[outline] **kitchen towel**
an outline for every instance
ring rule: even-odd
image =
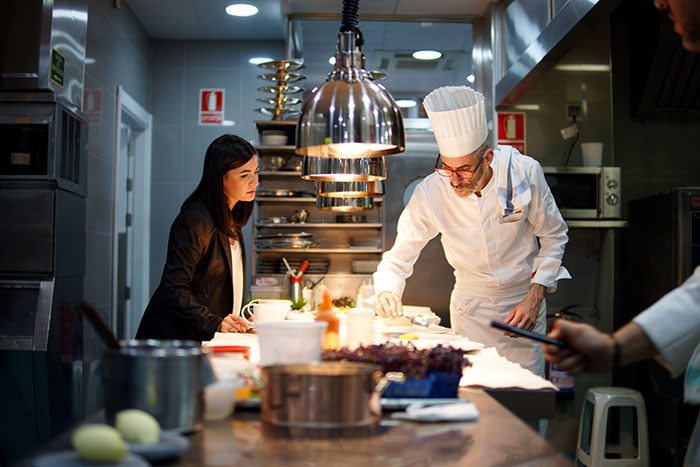
[[[523,207],[529,205],[532,198],[532,192],[530,183],[520,160],[521,155],[517,149],[511,146],[497,146],[498,156],[494,158],[492,165],[497,191],[498,201],[503,209],[503,217],[522,211]]]
[[[423,422],[460,422],[477,420],[479,416],[478,410],[474,404],[466,401],[460,401],[453,403],[449,403],[429,405],[429,401],[426,403],[420,403],[409,405],[404,412],[400,412],[392,414],[392,418],[408,421]]]

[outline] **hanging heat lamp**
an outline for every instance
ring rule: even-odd
[[[316,191],[317,197],[348,197],[350,198],[384,196],[384,188],[383,181],[359,182],[347,182],[325,181],[320,181],[316,183]]]
[[[328,210],[344,212],[349,212],[366,210],[370,210],[374,208],[374,200],[370,197],[332,197],[318,196],[316,199],[316,208],[322,210]]]
[[[346,182],[355,181],[380,181],[386,179],[386,174],[385,161],[383,157],[363,158],[359,159],[355,158],[342,158],[308,157],[305,156],[303,160],[301,179],[320,181],[342,181]]]
[[[359,21],[359,0],[344,0],[335,64],[325,83],[313,90],[303,104],[297,127],[297,153],[308,159],[371,159],[405,151],[404,127],[400,110],[387,90],[373,79],[372,74],[364,68],[364,55],[361,50],[363,42],[362,34],[357,26]],[[329,180],[326,166],[321,173],[308,169],[302,177],[311,180]],[[368,175],[361,173],[355,174],[348,169],[333,180],[365,180]],[[320,163],[305,161],[305,166],[316,166]],[[347,163],[342,167],[349,168]]]

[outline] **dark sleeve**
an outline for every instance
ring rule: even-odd
[[[174,222],[171,228],[166,261],[161,283],[162,291],[160,296],[161,308],[173,313],[182,324],[188,328],[202,334],[202,338],[207,340],[213,337],[222,320],[207,307],[199,302],[193,294],[192,284],[198,271],[197,266],[211,244],[216,241],[216,228],[211,220],[200,213],[181,213]]]

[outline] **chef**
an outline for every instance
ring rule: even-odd
[[[439,233],[447,260],[454,269],[456,282],[450,299],[450,318],[454,332],[496,348],[501,355],[539,375],[544,376],[544,361],[540,345],[532,340],[511,337],[489,325],[493,320],[545,334],[545,291],[556,291],[557,280],[571,277],[562,264],[568,229],[558,210],[539,163],[510,146],[489,147],[483,95],[466,86],[437,88],[425,97],[424,106],[432,125],[439,149],[434,172],[419,183],[398,221],[396,241],[392,249],[385,253],[374,275],[376,297],[374,307],[379,317],[397,317],[402,315],[401,297],[405,284],[424,245]]]

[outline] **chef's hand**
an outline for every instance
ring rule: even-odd
[[[613,365],[614,343],[612,336],[601,332],[587,324],[579,323],[558,319],[552,325],[552,330],[546,335],[553,338],[562,340],[567,343],[567,347],[560,347],[555,345],[543,344],[543,349],[546,359],[556,365],[560,369],[572,375],[587,371],[605,371],[611,369]]]
[[[403,316],[403,310],[401,298],[394,292],[388,291],[384,291],[378,295],[374,303],[374,309],[376,314],[381,318],[398,318]]]
[[[535,326],[541,303],[544,297],[545,287],[539,284],[532,283],[525,297],[507,316],[503,323],[526,330],[532,330]],[[512,337],[518,337],[507,331],[503,333]]]
[[[224,333],[235,332],[245,332],[250,329],[250,325],[244,319],[237,315],[230,314],[225,317],[220,325],[219,331]]]

